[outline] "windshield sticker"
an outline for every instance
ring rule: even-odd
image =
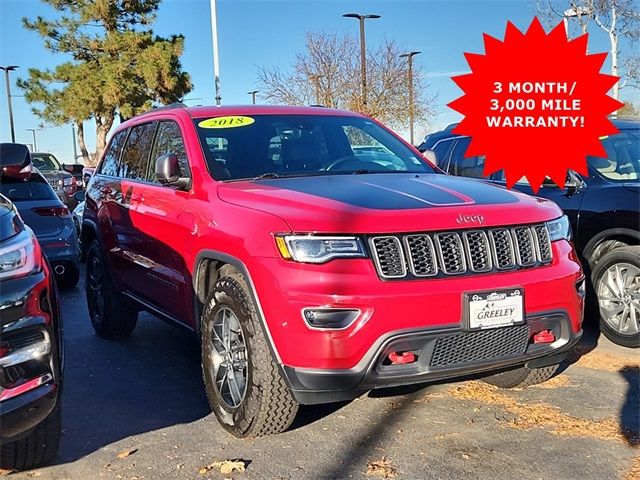
[[[250,125],[254,123],[255,119],[251,117],[243,116],[225,116],[221,117],[210,118],[199,122],[198,126],[202,128],[212,129],[241,127]]]

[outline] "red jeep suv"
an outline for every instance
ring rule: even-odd
[[[553,202],[473,180],[444,175],[397,135],[370,118],[350,112],[314,107],[198,107],[170,106],[157,109],[123,123],[116,130],[88,189],[82,227],[82,246],[87,249],[87,303],[93,327],[100,337],[128,336],[134,329],[141,309],[195,332],[201,339],[203,376],[208,399],[220,423],[235,436],[262,435],[284,431],[292,423],[299,405],[349,400],[371,389],[483,374],[489,382],[505,387],[522,386],[548,380],[582,333],[584,277],[570,239],[570,223]]]

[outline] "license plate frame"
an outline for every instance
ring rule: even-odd
[[[515,288],[488,290],[477,292],[464,293],[464,305],[463,328],[468,331],[488,330],[489,329],[521,325],[526,322],[525,312],[524,291],[523,287],[513,287]],[[479,312],[490,312],[485,314],[480,318]],[[515,309],[511,312],[505,311],[512,308]]]

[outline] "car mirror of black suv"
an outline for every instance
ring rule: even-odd
[[[190,179],[181,176],[181,173],[178,158],[174,153],[170,153],[163,155],[156,160],[156,180],[163,185],[174,187],[181,189],[186,189],[189,187]]]

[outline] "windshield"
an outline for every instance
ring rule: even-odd
[[[602,176],[608,180],[624,182],[625,181],[638,181],[640,178],[640,130],[624,130],[617,134],[600,139],[607,154],[607,157],[587,157],[588,164]]]
[[[34,166],[40,170],[61,170],[61,166],[55,157],[51,154],[41,154],[37,153],[32,155],[32,162]]]
[[[257,115],[249,117],[219,117],[215,119],[200,118],[194,120],[206,158],[210,174],[217,180],[234,180],[261,177],[281,177],[365,173],[387,173],[400,172],[433,173],[434,169],[392,134],[369,119],[349,116],[301,115]]]

